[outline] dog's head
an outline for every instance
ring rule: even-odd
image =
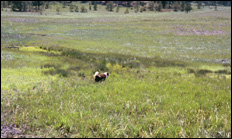
[[[107,76],[111,75],[107,72],[103,73]]]

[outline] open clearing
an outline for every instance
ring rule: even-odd
[[[42,14],[36,13],[9,12],[5,11],[1,12],[1,122],[5,124],[12,124],[23,132],[26,137],[164,137],[231,137],[231,65],[223,65],[220,59],[231,59],[231,8],[220,7],[215,11],[206,7],[200,10],[194,10],[187,14],[182,12],[154,12],[138,13],[122,14],[126,10],[122,8],[119,13],[104,11],[104,7],[99,7],[99,12],[77,13],[62,12],[58,15],[50,9]],[[111,74],[104,83],[94,83],[93,76],[96,70],[103,72],[107,71]]]

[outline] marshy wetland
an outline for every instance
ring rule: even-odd
[[[1,13],[1,124],[12,124],[19,129],[23,129],[25,137],[149,137],[231,137],[231,64],[222,64],[221,59],[231,59],[231,7],[218,7],[218,12],[206,7],[200,10],[194,10],[187,14],[183,12],[148,12],[123,14],[123,8],[118,12],[106,12],[103,7],[99,7],[99,12],[91,11],[84,13],[71,13],[64,10],[58,16],[53,7],[42,14],[29,12],[11,12],[3,10]],[[96,71],[108,72],[111,74],[104,83],[94,83],[93,76]]]

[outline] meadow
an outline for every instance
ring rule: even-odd
[[[36,13],[11,12],[5,9],[1,13],[1,124],[13,124],[28,137],[137,137],[216,137],[231,138],[231,65],[223,65],[220,59],[231,59],[231,7],[218,7],[218,12],[206,7],[200,10],[196,9],[187,14],[183,12],[151,12],[135,13],[131,9],[129,14],[124,14],[125,8],[120,8],[119,13],[105,11],[104,7],[99,6],[98,11],[88,11],[88,13],[69,13],[68,8],[62,9],[58,16],[55,11],[57,4],[40,14]],[[111,73],[105,82],[99,83],[94,83],[93,76],[96,71]]]

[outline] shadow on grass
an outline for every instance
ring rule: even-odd
[[[109,63],[112,65],[116,65],[115,64],[119,65],[123,68],[127,67],[133,69],[131,68],[149,67],[153,66],[158,67],[186,67],[186,63],[181,61],[174,60],[162,59],[159,57],[155,57],[151,58],[128,55],[113,53],[96,53],[84,52],[77,50],[59,47],[47,47],[41,46],[38,48],[43,49],[48,51],[46,52],[38,52],[47,56],[55,57],[59,56],[64,56],[73,59],[77,59],[83,61],[84,63],[88,63],[89,67],[94,71],[98,70],[99,71],[109,71],[109,70],[106,65]],[[69,69],[65,70],[60,68],[61,66],[62,65],[48,64],[50,63],[43,65],[42,64],[41,68],[51,68],[48,70],[44,71],[44,74],[52,74],[50,75],[59,74],[63,76],[63,77],[67,77],[70,70],[79,71],[77,70],[83,69],[83,65],[78,65],[75,67],[70,67]],[[57,51],[61,52],[61,55],[60,54],[48,53],[51,51]],[[69,61],[70,64],[73,65],[73,61]]]
[[[61,56],[69,57],[69,58],[73,59],[77,59],[94,66],[91,67],[93,71],[107,71],[111,70],[106,67],[107,63],[109,63],[112,65],[117,64],[123,67],[123,68],[127,67],[133,69],[131,68],[148,67],[154,66],[157,67],[186,67],[186,63],[180,61],[172,60],[161,59],[160,57],[156,57],[150,58],[136,56],[120,54],[112,53],[98,53],[82,52],[78,50],[75,50],[66,48],[54,47],[50,47],[49,50],[57,51],[61,51]],[[55,74],[59,74],[63,76],[63,77],[67,77],[70,70],[74,70],[77,71],[82,69],[81,65],[79,65],[75,67],[70,67],[70,68],[66,70],[62,70],[56,65],[50,65],[48,64],[43,66],[52,67],[56,70],[46,71],[45,75],[46,74],[51,74],[51,75]],[[50,56],[55,56],[48,53],[44,53],[45,55]],[[43,50],[45,48],[39,47]]]
[[[43,74],[48,75],[53,75],[57,74],[63,77],[68,77],[68,71],[63,69],[57,68],[58,69],[54,68],[50,68],[50,69],[43,71]]]
[[[108,67],[106,66],[109,62],[112,65],[117,64],[124,68],[126,67],[129,68],[149,67],[153,66],[158,67],[185,67],[186,63],[179,61],[169,60],[165,60],[158,57],[149,58],[136,56],[119,54],[111,53],[93,53],[83,52],[76,50],[56,48],[51,48],[49,49],[54,51],[58,50],[60,51],[62,50],[61,56],[64,56],[73,59],[77,59],[82,61],[85,63],[89,63],[87,64],[92,66],[91,67],[92,71],[98,71],[102,72],[109,71]],[[42,66],[48,68],[53,67],[53,69],[51,69],[45,72],[45,74],[52,74],[50,75],[59,74],[63,76],[63,77],[67,77],[70,70],[78,71],[84,68],[80,65],[74,66],[76,67],[71,67],[66,70],[61,70],[59,65],[47,64]],[[55,56],[53,55],[49,55],[45,53],[45,55],[50,56]],[[73,65],[72,61],[71,64]]]
[[[188,73],[192,73],[197,77],[205,76],[206,74],[211,73],[220,74],[224,74],[231,75],[231,71],[225,70],[220,70],[214,71],[206,69],[194,69],[196,70],[189,68],[187,70]]]
[[[61,55],[66,56],[72,58],[78,59],[86,62],[90,62],[95,64],[96,66],[97,64],[98,69],[102,70],[107,70],[106,64],[109,63],[113,65],[114,64],[118,64],[122,66],[123,67],[136,68],[142,66],[148,67],[152,66],[161,67],[168,67],[172,66],[185,67],[186,65],[186,63],[180,61],[170,60],[165,60],[158,57],[148,58],[144,57],[140,57],[136,56],[119,54],[113,53],[106,53],[108,54],[100,53],[91,53],[83,52],[76,50],[64,50]]]

